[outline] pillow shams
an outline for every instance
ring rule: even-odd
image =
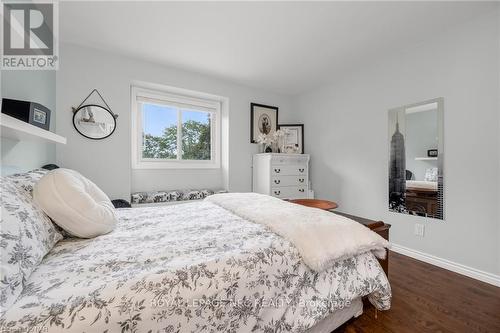
[[[1,204],[0,237],[1,262],[0,271],[1,275],[0,284],[0,315],[13,304],[21,292],[24,285],[32,272],[38,265],[44,257],[62,237],[57,231],[51,221],[33,201],[29,194],[19,187],[11,180],[5,177],[0,177]]]
[[[10,175],[5,177],[27,192],[32,198],[32,192],[35,185],[43,176],[50,171],[45,169],[39,168],[41,169],[37,169],[23,173],[19,173]]]

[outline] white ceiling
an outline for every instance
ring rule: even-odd
[[[64,2],[60,4],[60,37],[62,41],[107,50],[150,61],[215,76],[244,84],[287,94],[296,94],[330,81],[336,74],[359,63],[395,50],[419,43],[442,31],[487,11],[493,10],[496,3],[450,2],[313,2],[240,2],[204,3],[141,2]]]

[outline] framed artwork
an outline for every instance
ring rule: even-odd
[[[251,103],[251,119],[250,136],[251,143],[256,143],[256,140],[260,133],[261,134],[271,135],[277,130],[278,116],[278,107],[263,105],[261,104]]]
[[[283,130],[287,129],[287,133],[284,138],[284,143],[283,145],[285,153],[297,153],[304,154],[304,124],[283,124],[279,125],[279,129]]]

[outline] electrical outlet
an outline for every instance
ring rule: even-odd
[[[414,234],[421,237],[424,237],[424,233],[425,227],[423,224],[415,224],[414,229]]]

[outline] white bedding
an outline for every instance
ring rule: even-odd
[[[330,333],[349,320],[354,317],[355,318],[359,317],[363,312],[363,303],[361,298],[353,300],[351,305],[342,309],[337,310],[332,313],[322,320],[314,325],[311,329],[307,330],[306,333]]]
[[[236,332],[287,331],[302,332],[308,329],[334,311],[348,305],[353,300],[366,295],[379,310],[390,308],[391,291],[386,277],[373,254],[367,252],[336,263],[330,268],[318,274],[304,264],[297,249],[287,241],[260,225],[245,220],[210,202],[196,202],[177,206],[125,209],[118,210],[119,223],[111,233],[92,239],[67,239],[58,243],[31,275],[21,295],[0,320],[1,330],[28,332],[213,332],[229,331]]]
[[[438,186],[437,182],[429,181],[421,181],[407,180],[406,183],[407,190],[408,189],[412,188],[417,189],[422,189],[433,190],[437,191],[438,190]]]
[[[216,204],[247,220],[263,225],[289,241],[297,248],[304,262],[313,270],[320,272],[331,266],[333,262],[366,252],[371,250],[378,258],[384,258],[386,254],[386,249],[389,245],[388,241],[364,226],[348,218],[319,209],[291,203],[269,196],[256,193],[230,193],[212,195],[205,200]]]

